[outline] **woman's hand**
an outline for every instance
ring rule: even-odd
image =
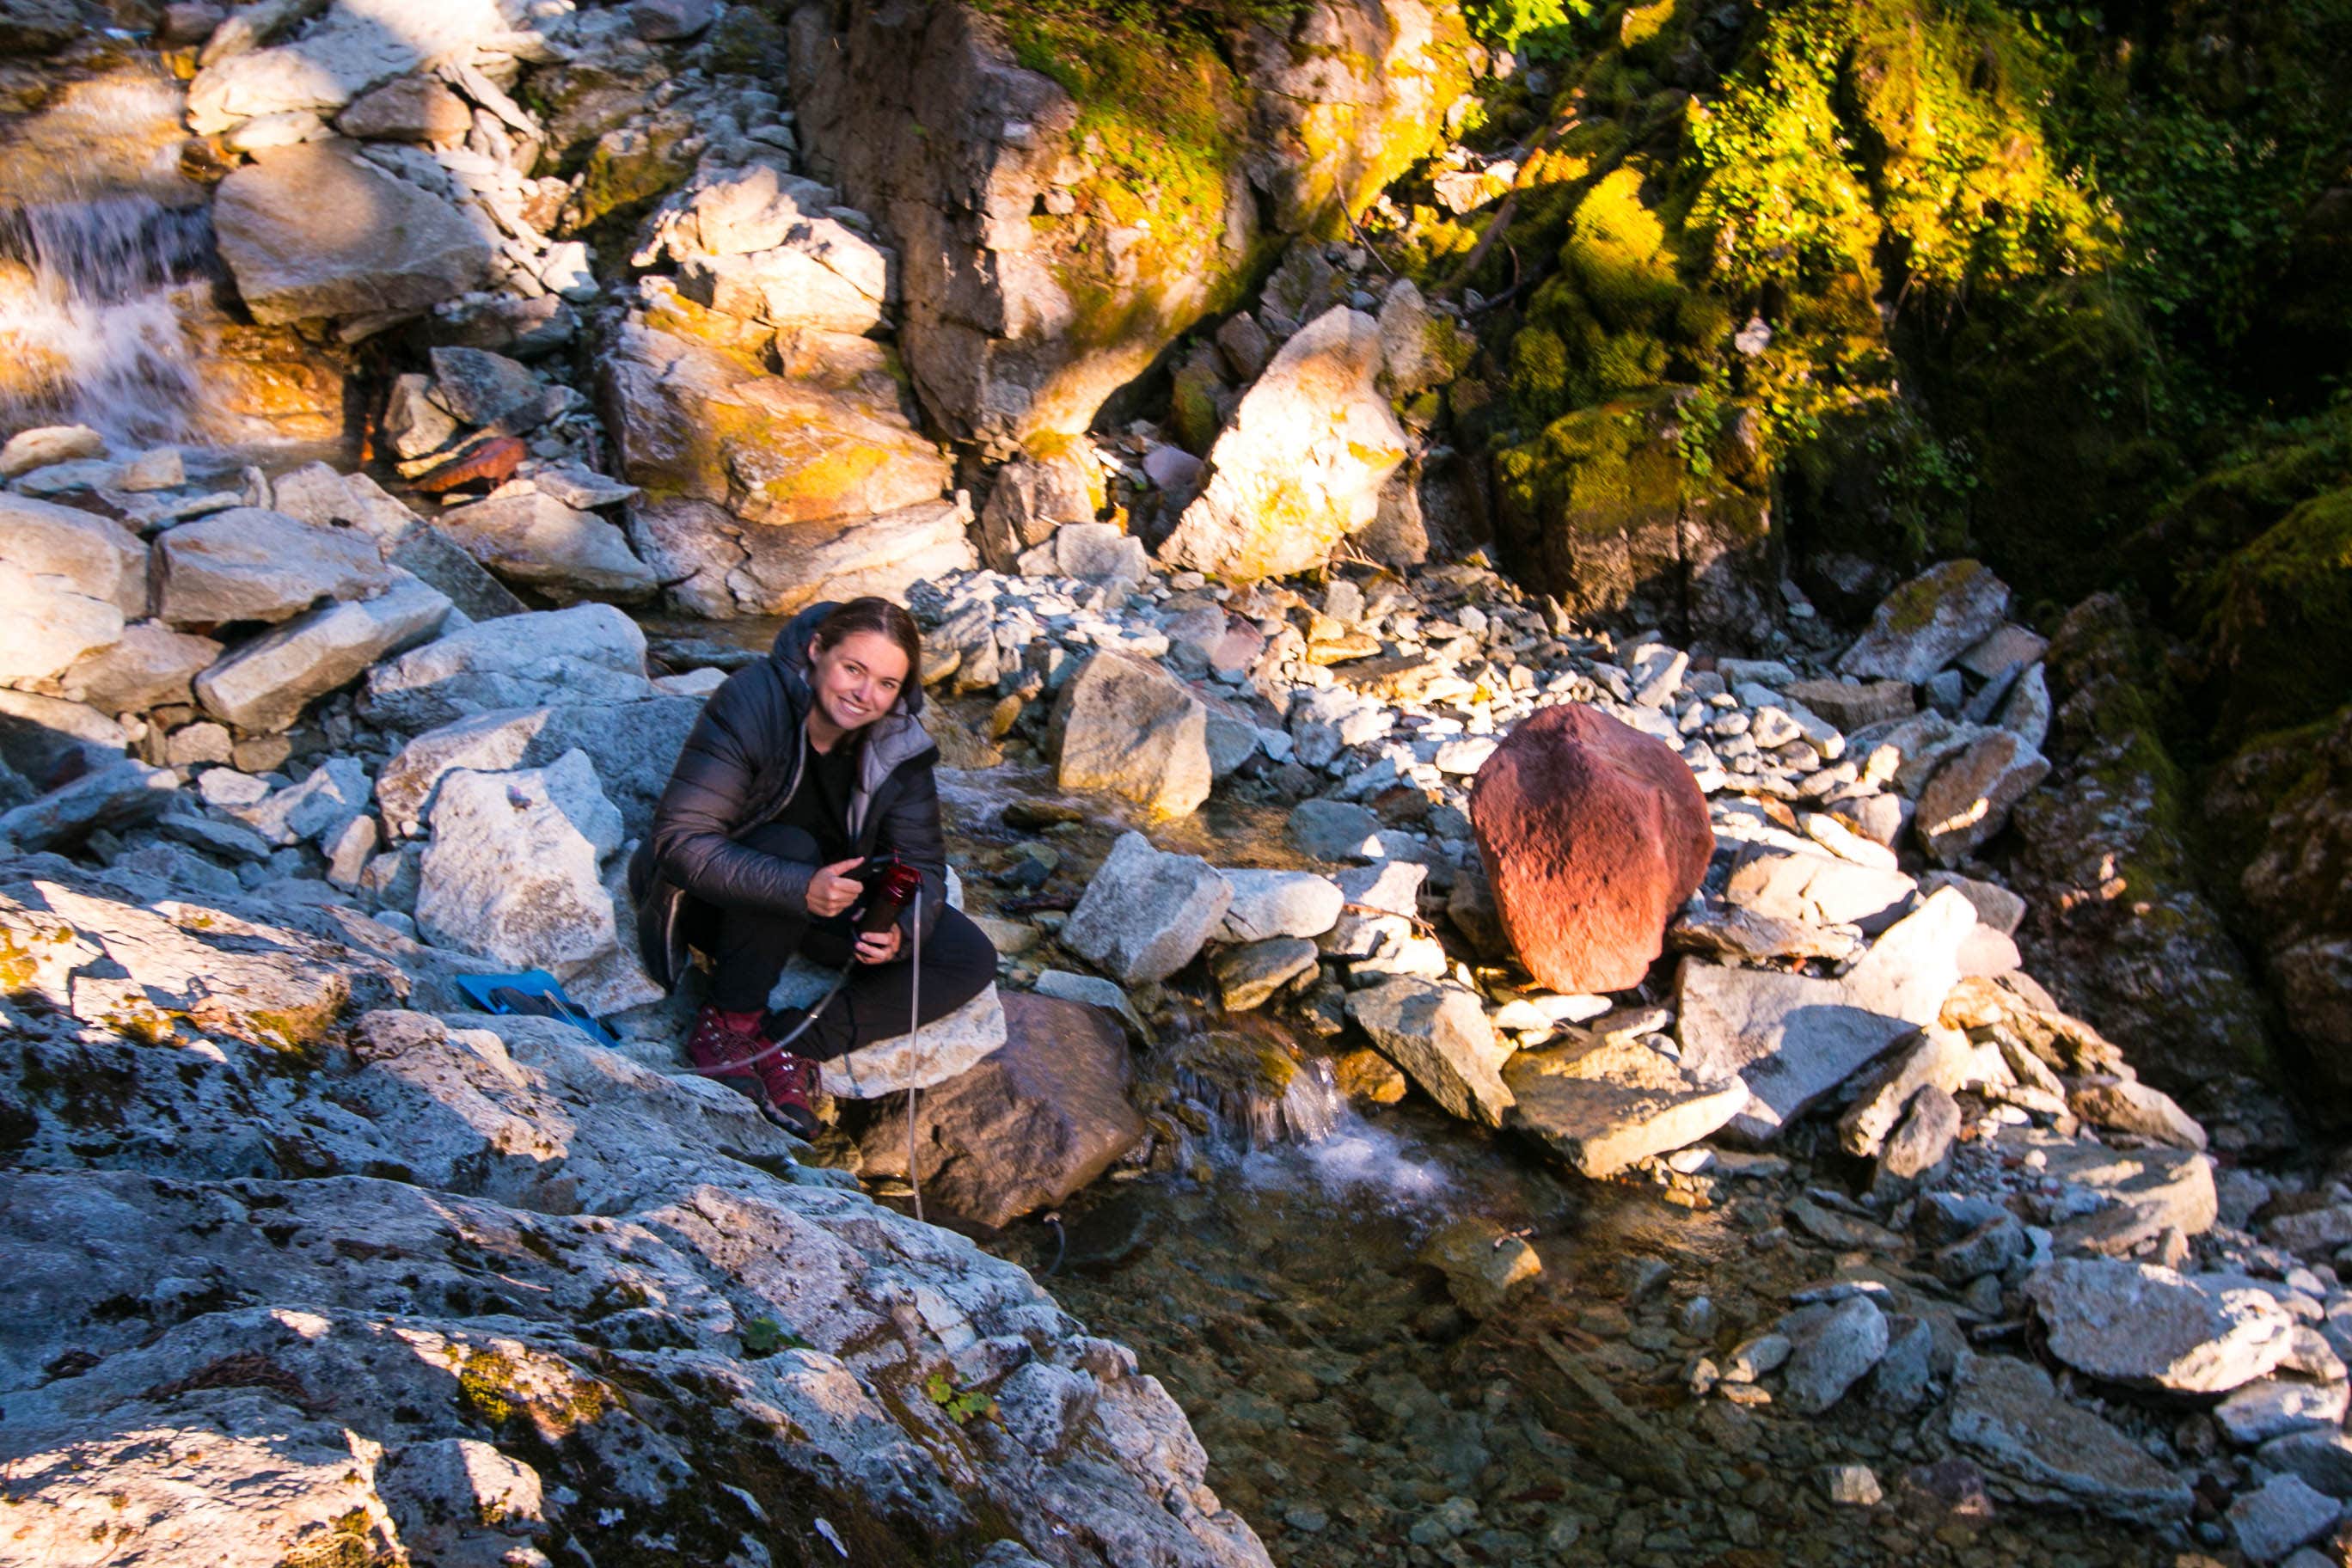
[[[811,879],[805,896],[806,907],[812,915],[820,918],[831,918],[844,913],[855,904],[862,890],[862,884],[846,873],[863,864],[863,858],[855,858],[820,868]]]
[[[901,932],[895,924],[879,932],[861,933],[856,946],[856,956],[858,962],[870,964],[888,962],[898,954],[901,942]]]

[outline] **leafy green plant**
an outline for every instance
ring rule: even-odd
[[[739,1331],[739,1340],[746,1354],[754,1358],[768,1356],[787,1350],[813,1348],[807,1340],[786,1330],[773,1319],[763,1315],[745,1321]]]
[[[1591,16],[1594,8],[1589,0],[1464,0],[1463,12],[1475,35],[1491,47],[1524,52],[1536,59],[1562,59],[1575,50],[1574,26]]]
[[[960,1426],[967,1426],[976,1419],[993,1417],[997,1408],[995,1401],[984,1393],[958,1387],[942,1369],[932,1373],[923,1383],[923,1392],[947,1416]]]

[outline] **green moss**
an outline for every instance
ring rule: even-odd
[[[1209,37],[1178,9],[1057,0],[1015,5],[1004,0],[982,0],[982,8],[999,18],[1017,63],[1055,80],[1079,107],[1070,138],[1073,154],[1097,160],[1100,173],[1077,187],[1080,199],[1099,208],[1113,226],[1149,217],[1156,232],[1218,240],[1223,235],[1226,174],[1239,163],[1244,90]]]
[[[2220,721],[2223,738],[2305,722],[2334,710],[2352,687],[2352,488],[2332,490],[2305,502],[2214,571],[2197,595],[2205,609],[2203,628],[2214,665],[2230,679]]]

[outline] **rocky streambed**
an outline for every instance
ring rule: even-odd
[[[39,1562],[1154,1563],[1297,1562],[2343,1561],[2352,1199],[2266,1090],[2221,1070],[2248,993],[2210,911],[2133,903],[2152,806],[2113,789],[2112,605],[2095,601],[2043,641],[1982,565],[1951,561],[1897,590],[1860,631],[1829,626],[1738,520],[1596,546],[1568,573],[1609,617],[1524,592],[1477,553],[1481,486],[1441,416],[1474,350],[1460,306],[1430,303],[1363,246],[1301,240],[1171,371],[1164,421],[1094,415],[1243,271],[1254,207],[1304,231],[1327,188],[1382,181],[1434,115],[1452,12],[1391,2],[1379,51],[1244,51],[1282,86],[1249,135],[1307,151],[1215,195],[1232,229],[1129,224],[1118,157],[980,11],[835,13],[704,5],[339,4],[170,8],[148,54],[114,42],[30,94],[5,318],[102,352],[7,383],[0,538],[0,1221],[26,1307],[0,1328],[8,1437],[0,1555]],[[636,966],[619,873],[703,697],[765,645],[760,616],[866,589],[903,595],[922,618],[961,894],[1005,955],[998,987],[919,1041],[886,1042],[827,1074],[833,1124],[808,1148],[674,1063],[690,998],[663,998]],[[457,974],[549,968],[620,1041],[467,1010]],[[2218,999],[2197,1038],[2120,1030],[2154,965]],[[2163,939],[2116,972],[2095,936],[2122,905]],[[929,429],[996,465],[978,512]],[[1070,310],[1118,289],[1146,300],[1107,342]],[[102,172],[54,155],[124,102]],[[938,141],[899,133],[922,94],[953,109]],[[1335,39],[1370,13],[1325,5]]]

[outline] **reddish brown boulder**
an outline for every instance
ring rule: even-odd
[[[1633,987],[1661,952],[1664,927],[1703,879],[1715,845],[1706,802],[1687,766],[1671,748],[1591,708],[1562,705],[1540,710],[1521,723],[1481,766],[1472,787],[1471,814],[1505,934],[1536,981],[1562,993],[1611,992]]]
[[[1102,1173],[1142,1137],[1145,1124],[1128,1100],[1129,1047],[1117,1020],[1097,1006],[1027,993],[1003,993],[1007,1043],[962,1074],[919,1094],[915,1130],[926,1213],[992,1228],[1059,1202]],[[864,1171],[868,1176],[906,1175],[907,1165],[906,1096],[897,1095],[876,1102],[883,1110],[859,1141]]]

